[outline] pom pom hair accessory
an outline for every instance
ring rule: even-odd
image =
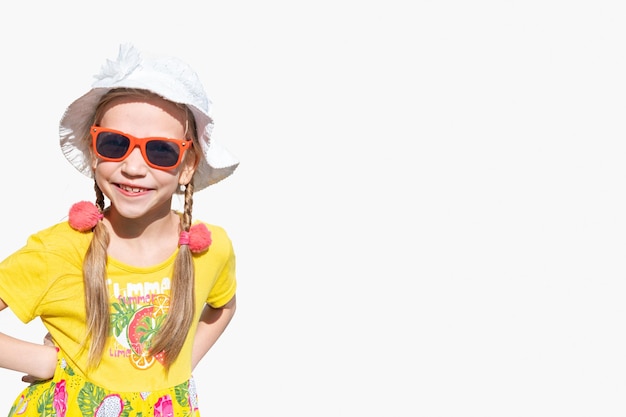
[[[69,223],[72,228],[78,231],[83,232],[91,231],[104,216],[93,203],[86,201],[81,201],[71,206],[69,213]],[[200,253],[206,251],[212,243],[211,233],[207,226],[203,223],[199,223],[191,226],[189,231],[181,231],[179,239],[178,245],[188,245],[192,253]]]
[[[86,201],[81,201],[71,206],[69,213],[69,224],[74,229],[83,232],[91,231],[99,221],[103,219],[103,215],[93,203]]]
[[[191,252],[196,253],[204,252],[208,249],[212,242],[211,232],[204,223],[199,223],[191,226],[189,232],[183,231],[180,234],[179,241],[179,245],[188,245]]]

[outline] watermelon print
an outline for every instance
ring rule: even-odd
[[[162,352],[152,356],[149,351],[152,340],[162,326],[169,308],[169,296],[162,294],[153,296],[152,304],[145,305],[127,304],[123,299],[112,304],[113,310],[111,317],[111,327],[115,338],[120,345],[132,351],[129,360],[135,368],[141,370],[150,368],[157,362],[163,364],[164,356]]]

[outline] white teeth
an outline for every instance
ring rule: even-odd
[[[140,188],[129,187],[124,185],[120,185],[119,187],[124,190],[128,192],[137,193],[144,191],[146,189]]]

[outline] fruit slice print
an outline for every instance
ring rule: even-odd
[[[127,330],[127,338],[130,344],[131,349],[135,354],[140,355],[147,351],[148,343],[146,343],[151,337],[147,333],[154,328],[154,320],[152,314],[154,310],[154,306],[150,305],[141,307],[135,312],[128,325]]]
[[[153,294],[150,300],[151,304],[139,306],[133,303],[127,303],[122,299],[112,304],[111,326],[118,345],[129,350],[129,358],[132,365],[136,368],[142,370],[150,368],[157,362],[164,363],[164,356],[162,352],[150,356],[150,348],[153,339],[161,327],[170,309],[170,299],[168,295],[162,294]]]
[[[157,294],[153,299],[153,304],[155,308],[154,313],[154,317],[159,317],[168,313],[170,304],[170,300],[168,295],[162,294]]]
[[[146,369],[154,365],[155,361],[163,362],[163,355],[160,353],[153,356],[148,352],[153,338],[160,328],[164,320],[169,309],[169,297],[160,293],[153,298],[153,305],[142,306],[136,310],[129,321],[126,331],[126,336],[132,352],[130,359],[132,364],[138,369]]]
[[[122,413],[124,406],[123,402],[120,396],[116,394],[112,394],[105,397],[95,411],[94,417],[119,417]]]
[[[156,362],[156,358],[148,354],[144,354],[140,355],[132,353],[130,357],[130,360],[134,367],[140,370],[148,369]]]
[[[155,358],[150,355],[148,349],[151,337],[150,330],[155,328],[152,314],[154,310],[154,306],[143,306],[136,311],[129,322],[126,333],[132,352],[130,360],[134,367],[141,370],[151,367],[155,363]]]

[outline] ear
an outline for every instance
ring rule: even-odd
[[[179,178],[179,185],[185,185],[191,182],[191,180],[200,161],[198,155],[193,151],[187,151],[187,155],[185,155],[185,158],[181,164],[181,168]]]

